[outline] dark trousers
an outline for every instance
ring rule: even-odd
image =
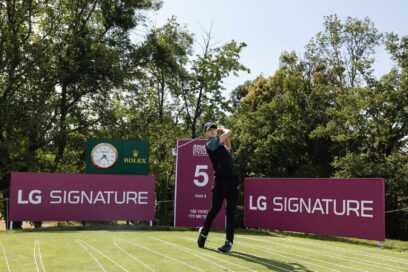
[[[239,180],[237,177],[231,178],[218,178],[216,177],[213,184],[212,193],[212,202],[211,207],[207,214],[202,231],[203,235],[208,235],[213,221],[221,208],[223,204],[225,198],[227,202],[226,211],[227,222],[226,227],[226,239],[232,243],[234,238],[235,214],[237,204],[239,189]]]

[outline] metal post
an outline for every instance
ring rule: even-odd
[[[6,231],[9,227],[9,218],[8,220],[9,216],[9,212],[8,203],[8,198],[5,199],[6,203]]]

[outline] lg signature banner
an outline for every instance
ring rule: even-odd
[[[10,221],[17,221],[28,220],[33,221],[56,220],[76,220],[80,221],[109,220],[154,220],[155,192],[155,182],[153,176],[81,174],[32,173],[15,173],[11,175],[10,210]]]
[[[351,237],[383,241],[385,237],[384,198],[384,179],[275,179],[245,178],[245,184],[244,223],[246,227],[256,227],[329,235]]]
[[[203,225],[207,212],[211,205],[211,193],[213,181],[213,169],[209,158],[206,152],[205,144],[206,140],[177,140],[177,148],[176,177],[174,202],[174,226],[181,227],[198,227]],[[213,223],[212,227],[217,228],[223,228],[225,225],[225,207],[223,207],[215,219]]]

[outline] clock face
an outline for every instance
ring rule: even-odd
[[[100,143],[94,147],[91,153],[91,158],[94,166],[98,168],[105,169],[107,169],[111,167],[115,164],[118,159],[118,153],[116,148],[112,145],[108,143]]]

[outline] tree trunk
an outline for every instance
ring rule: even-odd
[[[60,108],[60,112],[61,114],[59,122],[59,129],[58,136],[56,140],[57,150],[56,156],[54,160],[54,171],[56,171],[61,160],[63,156],[66,144],[67,139],[66,130],[66,125],[65,123],[68,112],[67,101],[67,86],[64,84],[62,87],[61,101]]]

